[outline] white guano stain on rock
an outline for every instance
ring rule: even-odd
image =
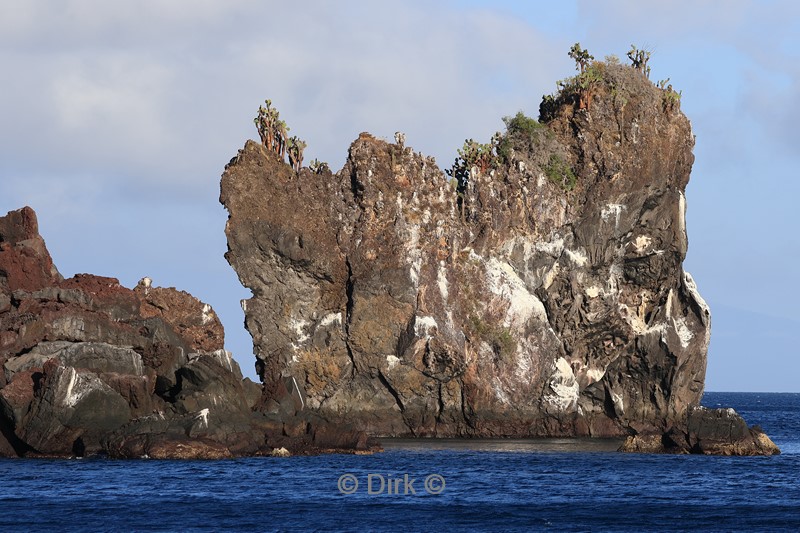
[[[645,235],[637,236],[633,243],[634,248],[637,253],[641,254],[645,252],[647,248],[651,245],[652,241],[652,237]]]
[[[400,364],[400,360],[397,356],[393,355],[387,355],[386,358],[388,369],[388,370],[392,370],[393,369]]]
[[[290,319],[289,325],[291,330],[295,335],[295,340],[291,344],[294,350],[298,351],[304,343],[310,339],[310,337],[306,330],[309,323],[307,320],[301,319]]]
[[[447,270],[445,261],[440,261],[438,270],[437,275],[437,282],[442,299],[446,303],[448,299],[449,295],[449,286],[447,278]]]
[[[494,376],[492,380],[492,388],[496,398],[499,402],[506,405],[510,405],[511,401],[506,393],[503,389],[503,386],[498,376]]]
[[[224,349],[220,349],[212,352],[212,354],[222,366],[232,372],[234,371],[233,360],[231,352]]]
[[[64,372],[69,374],[69,377],[62,376],[62,380],[66,379],[65,391],[63,397],[63,404],[67,407],[74,407],[95,388],[94,383],[96,381],[98,385],[102,386],[98,379],[91,375],[78,373],[76,369],[72,367],[64,367]]]
[[[639,140],[640,127],[638,122],[635,118],[631,124],[630,131],[630,135],[631,141],[634,145],[638,144]]]
[[[590,384],[600,381],[604,377],[605,373],[605,369],[589,368],[585,373],[586,377],[590,380]]]
[[[504,327],[523,327],[529,319],[534,318],[542,322],[548,322],[544,306],[540,300],[528,290],[526,285],[511,265],[492,257],[487,261],[472,252],[470,254],[480,259],[486,267],[486,276],[488,289],[494,294],[508,301],[509,305],[504,323]]]
[[[431,212],[429,208],[427,208],[423,211],[422,220],[422,224],[427,224],[430,222],[431,218]]]
[[[606,222],[613,216],[615,220],[615,228],[619,226],[621,212],[627,207],[623,204],[611,203],[604,206],[601,210],[601,216],[602,220]]]
[[[200,421],[204,427],[208,428],[208,421],[209,409],[205,408],[201,410],[195,415],[195,419]]]
[[[636,335],[659,335],[666,343],[666,337],[667,331],[673,327],[672,321],[658,323],[648,326],[643,317],[639,314],[638,310],[624,304],[620,303],[618,307],[621,316],[631,328]]]
[[[410,265],[409,274],[410,279],[415,289],[419,288],[419,276],[422,264],[422,254],[419,247],[420,235],[420,225],[411,225],[409,229],[410,238],[406,247],[406,257],[409,264]]]
[[[455,324],[453,315],[452,310],[447,309],[449,310],[446,311],[447,325],[449,328],[453,329],[455,328]]]
[[[203,325],[210,323],[214,319],[214,314],[210,305],[208,304],[203,304],[201,320]]]
[[[319,324],[320,327],[326,327],[330,326],[334,324],[342,324],[342,312],[337,313],[331,313],[322,318]]]
[[[542,322],[547,322],[547,314],[541,301],[535,295],[530,292],[512,266],[502,261],[493,258],[488,261],[486,273],[489,283],[489,289],[492,293],[502,297],[510,303],[506,317],[505,326],[517,325],[521,326],[533,316]]]
[[[610,395],[611,395],[612,402],[614,406],[614,409],[617,415],[620,416],[624,414],[624,401],[622,396],[612,391]]]
[[[690,273],[684,271],[683,276],[684,287],[689,294],[701,309],[704,316],[700,317],[705,325],[709,325],[711,314],[709,306],[699,293],[695,282]],[[710,328],[707,328],[709,335],[710,333]]]
[[[554,407],[560,412],[574,411],[579,397],[579,387],[571,367],[564,357],[559,357],[554,364],[554,370],[549,382],[549,387],[553,393],[545,394],[543,398],[545,402]]]
[[[73,389],[76,383],[77,373],[74,368],[68,367],[64,371],[70,374],[68,380],[65,393],[64,400],[65,405],[70,406],[74,406],[77,402],[73,394]]]
[[[521,382],[530,379],[532,366],[532,350],[524,350],[518,341],[517,345],[516,356],[516,365],[514,371],[515,378]]]
[[[558,275],[560,271],[560,266],[558,263],[554,263],[550,269],[546,272],[542,281],[542,286],[545,290],[549,288],[552,284],[555,279]]]
[[[579,267],[585,267],[588,263],[588,258],[583,250],[574,250],[564,249],[565,253],[572,262],[574,264]]]
[[[673,313],[672,309],[673,305],[674,291],[673,289],[670,289],[668,293],[666,304],[666,314],[667,318],[671,318]]]
[[[438,329],[438,325],[435,319],[430,316],[416,316],[414,326],[415,336],[428,339],[435,335]]]
[[[590,298],[596,298],[601,294],[601,290],[599,287],[595,286],[589,286],[591,287],[587,287],[584,291],[586,295]]]
[[[609,276],[606,285],[605,295],[615,295],[619,294],[620,279],[622,279],[624,271],[622,265],[619,263],[613,263],[609,269]]]
[[[534,241],[533,246],[537,252],[542,252],[557,258],[561,255],[564,249],[564,239],[558,235],[556,235],[549,241]]]
[[[690,329],[687,326],[686,319],[683,317],[674,319],[675,330],[678,336],[680,343],[683,348],[688,348],[689,345],[694,336]]]

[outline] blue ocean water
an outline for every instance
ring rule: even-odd
[[[470,441],[425,443],[392,441],[384,453],[367,456],[335,456],[243,459],[223,461],[1,460],[0,468],[0,531],[451,531],[741,531],[800,531],[800,394],[707,393],[703,403],[710,407],[733,406],[752,424],[760,424],[784,452],[781,456],[746,458],[615,454],[615,443],[576,441]]]

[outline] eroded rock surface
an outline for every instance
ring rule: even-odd
[[[254,296],[242,302],[265,387],[259,410],[274,411],[290,397],[303,409],[378,436],[618,436],[661,433],[681,423],[702,397],[711,313],[682,264],[687,250],[685,190],[692,168],[694,139],[689,121],[651,81],[629,67],[607,65],[588,109],[580,109],[576,101],[562,96],[543,111],[543,127],[526,135],[508,130],[503,155],[484,168],[472,167],[466,186],[456,187],[430,157],[364,133],[351,145],[345,166],[339,172],[295,170],[256,142],[248,141],[226,168],[221,184],[221,202],[229,210],[227,259]],[[571,169],[576,179],[570,191],[567,176],[558,166]]]
[[[109,454],[116,457],[213,458],[270,453],[277,442],[298,454],[335,448],[368,449],[366,439],[314,439],[318,428],[288,409],[283,413],[287,424],[303,427],[294,438],[286,439],[283,420],[251,409],[260,399],[261,387],[242,377],[241,369],[224,348],[224,328],[210,306],[175,288],[157,288],[146,277],[133,291],[122,286],[113,278],[81,274],[65,280],[57,271],[38,231],[36,215],[29,207],[0,216],[0,456],[63,456]]]
[[[768,436],[758,427],[749,427],[742,417],[732,409],[710,409],[702,407],[689,409],[685,420],[661,435],[637,435],[628,437],[619,450],[626,452],[718,455],[735,456],[774,455],[780,454],[780,450]]]

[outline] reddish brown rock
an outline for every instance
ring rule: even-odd
[[[116,458],[135,459],[145,458],[156,459],[224,459],[234,457],[229,449],[220,443],[204,439],[191,439],[185,436],[175,435],[166,435],[144,436],[140,435],[128,438],[114,445],[110,450],[111,456]]]
[[[114,318],[126,318],[137,315],[141,302],[139,297],[132,291],[120,285],[118,279],[87,274],[77,274],[73,277],[62,281],[59,285],[58,299],[66,303],[74,303],[89,311],[97,311],[105,313]]]
[[[127,374],[109,373],[100,374],[100,378],[122,397],[130,406],[132,416],[144,416],[165,408],[164,401],[155,394],[156,375],[154,371],[150,370],[147,375],[141,376]]]
[[[224,459],[233,457],[233,455],[227,447],[219,443],[213,441],[198,439],[171,439],[161,440],[154,443],[149,446],[147,455],[153,459]]]
[[[0,404],[0,456],[55,457],[107,454],[115,457],[214,458],[270,453],[266,442],[272,434],[282,435],[280,420],[251,411],[260,394],[260,386],[243,379],[238,365],[224,349],[224,330],[210,306],[177,289],[153,287],[144,281],[134,290],[122,287],[117,279],[81,273],[64,281],[57,272],[38,232],[35,213],[27,207],[0,218]],[[295,450],[311,450],[312,444],[305,437],[290,442]]]
[[[5,291],[0,291],[9,293],[18,289],[32,291],[57,283],[61,278],[38,232],[38,221],[34,211],[29,206],[19,210],[10,212],[4,217],[0,217],[0,288],[5,287]],[[8,304],[4,302],[0,302],[0,313]]]
[[[141,307],[141,316],[146,317],[161,317],[184,339],[193,351],[212,351],[224,349],[224,329],[219,319],[209,305],[201,302],[187,292],[177,290],[173,288],[147,287],[141,282],[134,290],[142,300]]]

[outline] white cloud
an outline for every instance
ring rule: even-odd
[[[690,189],[690,264],[711,302],[735,298],[788,315],[792,302],[781,303],[784,281],[794,275],[784,249],[798,229],[789,206],[798,191],[789,177],[798,164],[793,135],[798,122],[800,3],[688,0],[661,2],[582,0],[541,13],[542,7],[525,2],[432,2],[308,1],[293,4],[247,0],[193,0],[114,2],[95,0],[0,0],[0,68],[5,73],[0,108],[0,212],[31,204],[39,211],[43,233],[65,275],[80,270],[118,276],[130,284],[145,274],[183,287],[210,301],[226,321],[228,338],[244,369],[251,369],[249,338],[242,328],[237,296],[243,291],[224,262],[224,212],[217,202],[219,176],[225,164],[255,131],[251,121],[260,102],[271,97],[295,133],[308,141],[307,159],[319,158],[339,167],[350,143],[362,130],[390,138],[396,130],[406,131],[409,145],[448,166],[465,137],[486,139],[501,126],[501,117],[522,109],[535,117],[542,92],[552,92],[555,81],[573,72],[565,51],[577,40],[599,57],[612,52],[624,58],[630,43],[654,47],[653,78],[670,77],[684,92],[683,108],[696,125],[698,161]],[[745,297],[729,288],[740,280],[758,279]],[[740,260],[729,252],[742,249],[736,235],[755,236]],[[773,275],[758,278],[758,265],[768,264]]]
[[[309,140],[308,154],[341,166],[349,143],[363,130],[390,137],[397,128],[408,132],[410,145],[447,161],[466,136],[487,137],[500,126],[500,117],[523,107],[535,115],[541,93],[550,89],[558,66],[549,44],[530,27],[490,11],[462,11],[410,1],[400,6],[373,2],[315,3],[301,7],[253,2],[143,2],[120,4],[84,0],[59,3],[6,3],[3,9],[0,61],[6,72],[15,72],[0,110],[16,127],[2,132],[1,156],[11,155],[32,169],[47,164],[49,170],[108,172],[108,184],[133,179],[166,189],[194,184],[199,177],[216,180],[223,165],[247,137],[254,137],[251,118],[264,97],[272,98],[296,134]],[[41,161],[42,147],[47,147],[47,162]]]
[[[159,147],[169,145],[169,133],[179,133],[166,119],[168,115],[165,101],[172,82],[169,70],[166,66],[142,61],[138,58],[118,55],[101,57],[94,61],[71,61],[53,74],[50,88],[50,97],[47,108],[51,127],[60,132],[63,140],[72,152],[81,154],[88,160],[107,152],[127,152],[138,159],[159,153]]]

